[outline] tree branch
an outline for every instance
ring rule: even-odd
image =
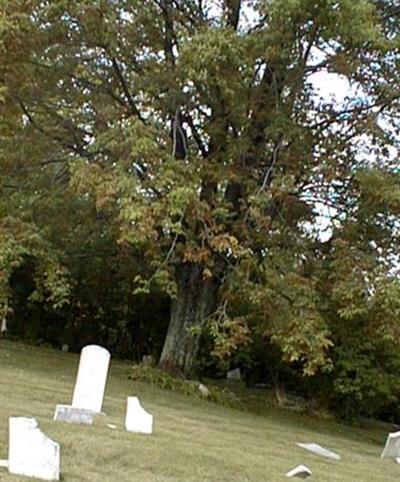
[[[130,107],[131,113],[139,118],[139,120],[145,123],[145,121],[138,109],[136,105],[132,95],[130,91],[126,80],[123,74],[117,59],[113,56],[111,60],[115,73],[119,81],[124,93]]]

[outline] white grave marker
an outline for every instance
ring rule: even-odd
[[[341,456],[340,455],[329,450],[317,444],[313,443],[297,443],[296,445],[300,446],[301,447],[318,455],[336,460],[340,460]]]
[[[147,434],[151,434],[153,430],[153,415],[149,414],[141,405],[139,399],[136,397],[127,397],[127,408],[125,422],[125,427],[127,431],[131,432]]]
[[[311,470],[306,466],[304,465],[300,465],[287,472],[286,476],[289,477],[294,477],[305,478],[312,475],[312,474]]]
[[[45,480],[59,480],[60,466],[60,445],[48,437],[39,429],[36,419],[23,417],[11,417],[9,420],[9,453],[8,468],[10,473],[18,475],[22,475],[39,478]]]
[[[396,432],[389,433],[383,450],[381,456],[381,458],[392,458],[396,459],[400,457],[400,431]]]
[[[241,372],[240,368],[234,368],[236,369],[229,370],[227,373],[227,379],[230,380],[241,381],[242,379]]]
[[[81,354],[77,378],[73,396],[72,407],[77,408],[87,409],[97,413],[101,413],[110,358],[110,353],[105,348],[95,345],[90,345],[83,348]]]

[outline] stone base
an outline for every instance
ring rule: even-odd
[[[56,421],[63,421],[71,423],[80,424],[93,425],[94,414],[91,410],[78,408],[73,407],[69,405],[57,405],[53,420]]]

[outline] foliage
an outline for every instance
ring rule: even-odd
[[[171,305],[171,318],[160,364],[190,376],[197,371],[201,339],[214,342],[209,352],[225,365],[261,342],[298,376],[324,378],[338,399],[363,400],[359,410],[377,412],[398,395],[397,384],[392,382],[397,366],[399,311],[396,302],[398,286],[400,187],[398,166],[399,50],[399,18],[397,9],[384,0],[335,1],[271,0],[209,2],[156,0],[111,2],[58,0],[50,2],[5,1],[0,22],[0,162],[0,213],[20,228],[5,228],[1,235],[2,276],[0,289],[2,316],[9,312],[12,274],[33,256],[35,287],[29,302],[50,305],[63,318],[65,331],[78,337],[85,332],[121,346],[134,344],[134,303],[162,294],[170,300],[156,309]],[[346,83],[349,93],[340,101],[319,94],[318,78]],[[165,316],[149,316],[148,334],[157,332],[158,340],[148,348],[159,353]],[[187,342],[188,334],[204,333]],[[255,19],[246,22],[246,11]]]
[[[174,392],[201,399],[205,398],[209,401],[224,406],[243,410],[244,406],[239,398],[232,392],[226,389],[222,389],[213,384],[207,384],[208,393],[206,397],[199,389],[199,382],[177,378],[157,368],[147,367],[139,365],[134,365],[128,378],[135,381],[141,381],[158,387],[165,390],[173,390]]]

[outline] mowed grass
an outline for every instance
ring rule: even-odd
[[[103,407],[105,414],[97,417],[94,426],[81,426],[52,421],[56,403],[70,403],[79,360],[77,355],[1,340],[0,345],[1,384],[0,389],[0,458],[6,459],[8,451],[8,416],[29,416],[38,418],[41,429],[61,445],[61,479],[66,482],[86,481],[107,482],[121,481],[160,482],[226,481],[235,482],[283,481],[288,470],[301,463],[306,464],[313,472],[313,481],[386,482],[400,479],[400,466],[391,460],[379,458],[388,431],[394,427],[372,423],[362,428],[352,428],[333,421],[325,421],[271,408],[265,416],[255,415],[219,406],[129,380],[130,367],[128,363],[112,360]],[[139,396],[144,407],[155,415],[155,430],[152,436],[124,432],[124,421],[126,396]],[[321,458],[296,446],[295,442],[315,442],[341,454],[343,460],[337,461]],[[36,480],[12,475],[0,467],[0,482]],[[110,429],[107,424],[117,424],[117,429]]]

